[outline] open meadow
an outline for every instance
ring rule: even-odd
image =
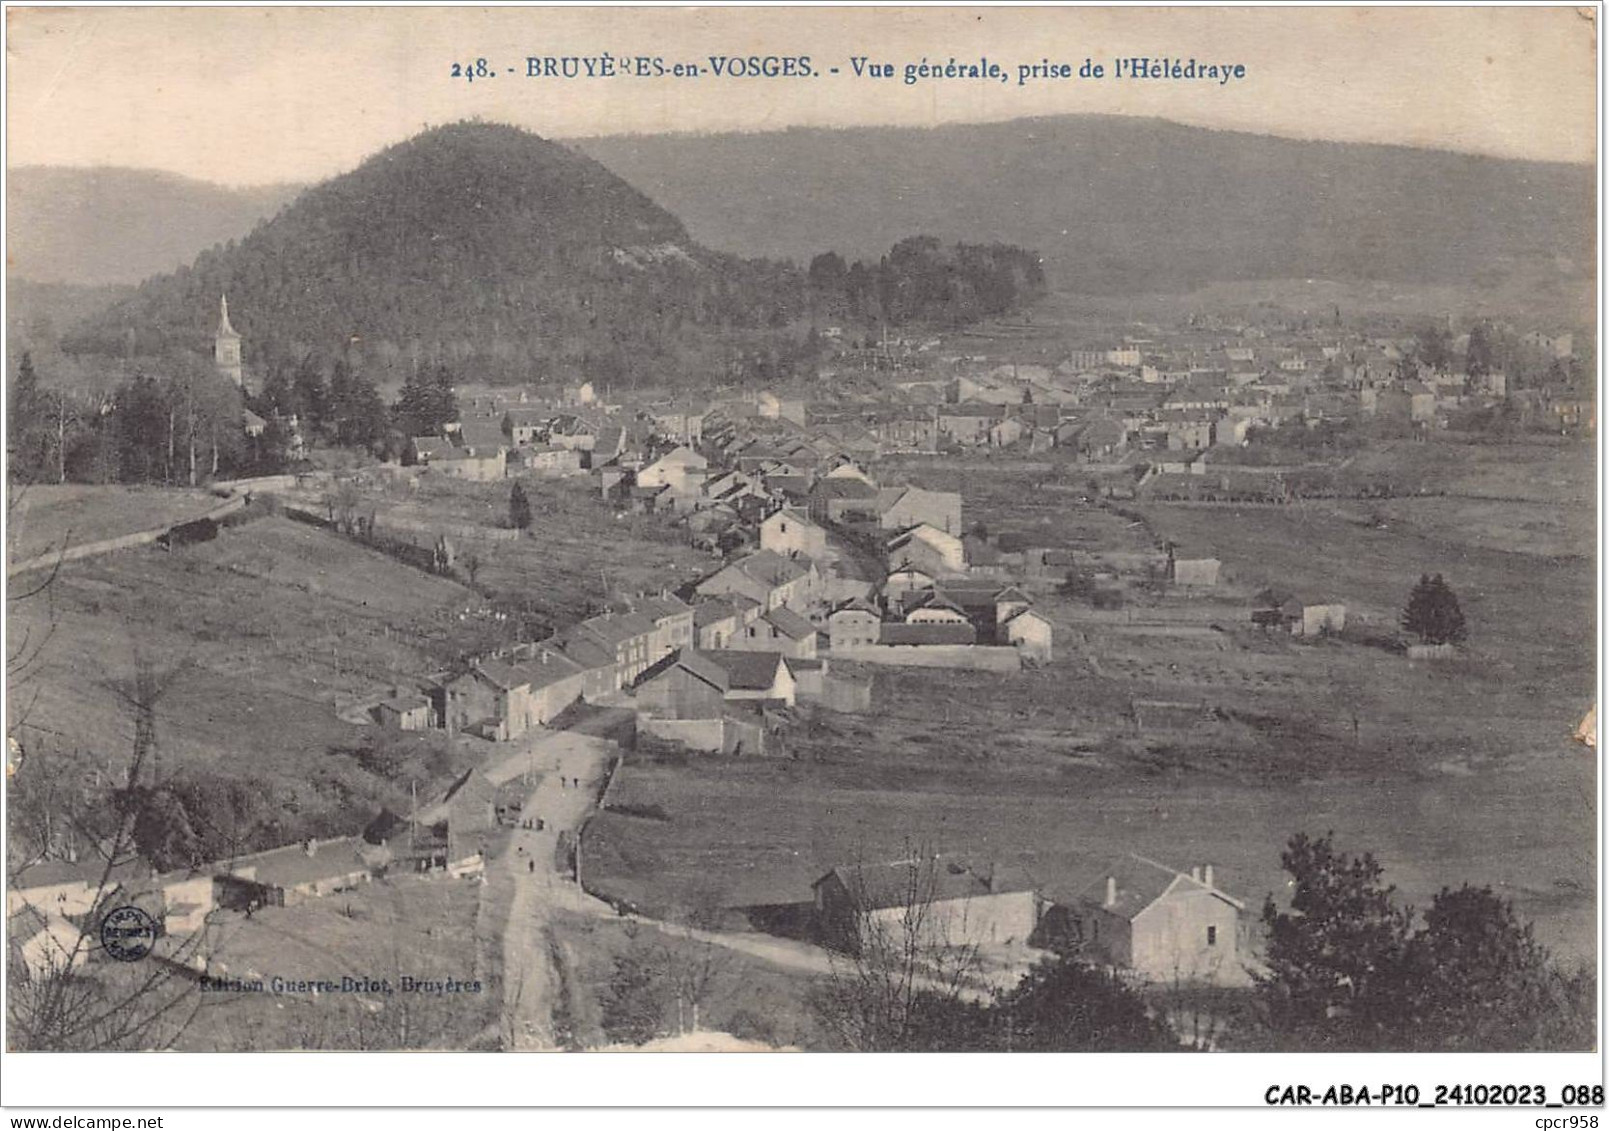
[[[218,506],[222,499],[206,490],[144,486],[104,486],[77,484],[33,484],[13,489],[7,516],[7,559],[15,563],[89,542],[96,542],[169,525],[205,514]]]
[[[679,586],[718,565],[708,554],[692,549],[684,532],[672,526],[670,517],[618,513],[600,498],[589,476],[565,480],[521,479],[534,515],[531,529],[517,536],[509,525],[509,499],[513,482],[476,483],[425,474],[415,487],[370,482],[361,487],[360,515],[372,513],[383,531],[431,545],[437,533],[445,533],[453,545],[458,573],[467,577],[470,558],[474,558],[474,587],[553,629],[563,627],[602,609],[606,602]]]
[[[67,564],[45,591],[8,609],[11,647],[29,658],[10,686],[12,722],[37,765],[108,787],[122,778],[136,729],[127,693],[140,667],[153,671],[167,685],[155,709],[158,778],[201,775],[258,783],[260,800],[277,825],[261,831],[269,844],[283,843],[310,819],[326,832],[360,829],[382,798],[405,804],[410,774],[426,792],[460,765],[462,752],[398,757],[391,777],[354,757],[373,730],[340,719],[342,706],[430,671],[435,645],[458,627],[460,614],[481,600],[457,582],[422,573],[372,550],[290,519],[273,516],[222,531],[216,540],[168,552],[149,546]]]

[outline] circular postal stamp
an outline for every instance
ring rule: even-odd
[[[108,956],[117,961],[128,962],[138,961],[152,952],[157,935],[156,922],[150,914],[135,906],[120,906],[108,912],[103,919],[100,931],[101,944]]]

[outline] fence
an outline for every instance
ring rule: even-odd
[[[1013,672],[1021,670],[1021,656],[1014,647],[967,645],[866,645],[833,649],[830,654],[833,659],[851,662],[901,666],[929,667],[1000,672]]]
[[[90,543],[84,543],[15,563],[8,563],[7,576],[12,577],[39,569],[50,569],[62,564],[137,546],[152,544],[177,527],[208,520],[215,521],[243,508],[246,500],[241,496],[233,496],[217,506],[197,516],[165,524],[160,527]]]
[[[590,824],[597,813],[607,809],[619,771],[623,764],[624,759],[623,755],[617,755],[611,764],[603,779],[603,786],[599,793],[596,810],[585,818],[575,831],[573,847],[567,862],[575,882],[583,891],[587,890],[583,881],[582,860],[585,835]],[[561,867],[566,863],[561,856]]]
[[[324,514],[302,505],[284,504],[282,508],[286,516],[302,523],[345,535],[355,541],[384,553],[405,564],[428,573],[440,573],[434,546],[424,546],[371,530],[366,534],[344,531]]]

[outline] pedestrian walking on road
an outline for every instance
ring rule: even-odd
[[[528,861],[528,869],[530,873],[534,874],[534,859]]]

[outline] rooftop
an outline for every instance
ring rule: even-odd
[[[770,611],[763,618],[771,623],[779,632],[793,640],[804,640],[816,634],[818,630],[809,621],[786,607],[780,607]]]
[[[364,870],[367,866],[358,853],[361,837],[346,837],[327,841],[313,841],[308,844],[295,844],[235,859],[219,866],[225,873],[238,873],[244,869],[255,868],[254,880],[258,883],[275,886],[292,886],[317,880],[338,877]]]
[[[705,654],[691,649],[681,649],[657,662],[643,672],[636,682],[638,686],[674,669],[681,669],[713,687],[724,695],[731,685],[726,669]]]
[[[976,869],[957,859],[935,855],[930,861],[916,858],[876,863],[836,867],[812,886],[817,886],[835,877],[864,910],[907,906],[917,902],[935,902],[1034,890],[1034,884],[1016,870]]]
[[[782,660],[779,653],[772,652],[717,650],[708,650],[699,653],[725,671],[730,690],[769,690],[773,685]]]
[[[1095,878],[1077,892],[1075,899],[1105,907],[1109,877],[1116,883],[1116,902],[1107,910],[1131,920],[1176,886],[1190,887],[1216,895],[1239,910],[1245,908],[1242,902],[1188,874],[1138,854],[1129,853],[1115,859]]]

